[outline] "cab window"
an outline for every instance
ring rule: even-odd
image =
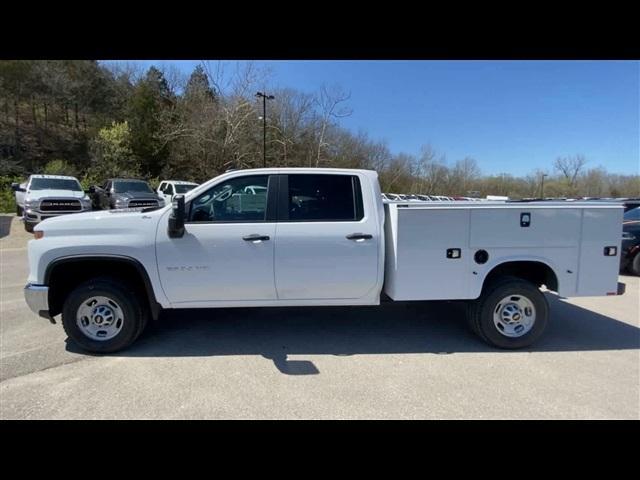
[[[216,222],[256,222],[265,221],[267,205],[268,175],[254,175],[234,178],[216,185],[197,197],[191,202],[189,212],[189,223]]]
[[[345,175],[313,174],[293,174],[288,176],[288,221],[360,221],[363,217],[363,204],[360,183],[357,176]]]

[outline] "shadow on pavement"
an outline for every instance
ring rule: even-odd
[[[11,228],[11,224],[14,217],[14,215],[4,215],[0,214],[0,238],[2,238],[8,236],[10,232]]]
[[[421,303],[389,304],[378,307],[331,307],[247,308],[167,311],[132,347],[115,355],[131,357],[163,357],[241,355],[260,355],[273,361],[278,370],[287,375],[307,375],[320,373],[312,362],[304,360],[288,360],[287,355],[308,355],[327,354],[341,356],[369,354],[396,354],[411,353],[440,354],[477,352],[503,354],[511,352],[492,348],[485,344],[467,329],[464,312],[459,304],[448,302],[419,302]],[[552,295],[548,295],[552,318],[544,337],[533,347],[524,351],[546,352],[563,351],[622,350],[640,348],[640,329],[606,316],[564,302]],[[67,350],[80,351],[71,343],[67,343]]]

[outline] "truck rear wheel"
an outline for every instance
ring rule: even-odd
[[[132,289],[115,279],[104,277],[90,280],[80,285],[69,294],[64,303],[62,313],[62,321],[64,329],[68,336],[83,349],[95,353],[112,353],[123,349],[131,345],[142,332],[146,326],[148,314],[145,307],[137,298],[136,292]]]
[[[548,322],[548,315],[549,309],[547,300],[537,286],[530,282],[516,277],[504,277],[487,286],[479,298],[471,303],[468,313],[472,330],[476,333],[486,342],[495,347],[507,349],[523,348],[532,345],[543,333]]]
[[[628,269],[631,273],[637,276],[640,276],[640,252],[638,252],[629,264]]]
[[[18,204],[16,207],[16,215],[19,217],[21,217],[23,213],[22,210],[22,209]]]

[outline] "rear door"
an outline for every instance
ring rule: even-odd
[[[364,212],[361,180],[357,175],[337,174],[300,174],[280,175],[275,254],[275,280],[278,300],[338,299],[358,299],[366,296],[377,283],[379,234],[374,212]]]

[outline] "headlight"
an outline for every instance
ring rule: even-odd
[[[165,202],[164,198],[159,197],[158,202],[159,207],[163,207],[165,206]]]
[[[33,209],[38,207],[39,205],[39,200],[29,200],[25,201],[25,208],[28,208]]]
[[[86,197],[80,200],[82,209],[89,209],[92,207],[92,203],[90,198]]]
[[[636,237],[632,233],[628,232],[623,232],[622,235],[622,239],[625,240],[634,240]]]
[[[126,199],[117,198],[115,202],[116,207],[126,207],[128,202],[127,201]]]

